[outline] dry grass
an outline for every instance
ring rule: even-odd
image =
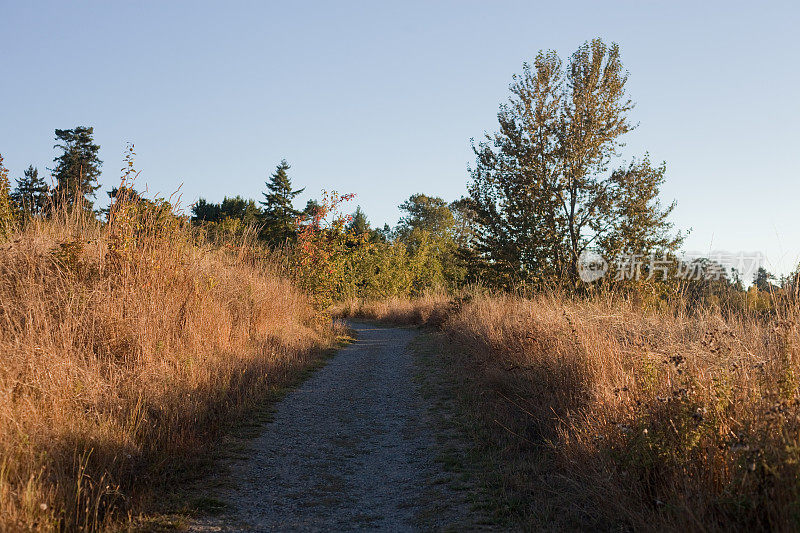
[[[150,486],[167,484],[209,451],[214,441],[240,416],[315,361],[333,337],[329,324],[319,320],[303,296],[245,243],[215,249],[203,244],[186,224],[158,209],[119,208],[110,225],[101,225],[89,216],[61,213],[49,220],[32,222],[0,245],[0,478],[0,530],[102,529],[141,507]]]
[[[414,299],[396,297],[384,300],[349,300],[335,304],[330,311],[334,316],[370,319],[397,325],[426,325],[439,326],[444,322],[451,310],[450,300],[446,294],[437,292]]]
[[[575,301],[556,296],[529,298],[482,296],[463,302],[423,301],[415,312],[413,302],[402,302],[395,313],[390,304],[349,305],[348,313],[373,318],[435,316],[455,356],[456,366],[476,383],[472,409],[481,422],[503,469],[501,490],[507,500],[517,500],[521,519],[533,522],[544,497],[562,507],[553,513],[583,518],[591,527],[675,530],[796,530],[800,522],[800,393],[800,339],[797,310],[788,306],[775,317],[725,316],[712,309],[689,311],[680,302],[660,311],[647,311],[615,298]]]

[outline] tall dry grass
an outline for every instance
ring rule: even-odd
[[[351,299],[335,303],[330,309],[331,315],[347,318],[360,318],[379,321],[397,325],[424,325],[439,326],[446,320],[453,308],[453,304],[445,292],[430,292],[418,298],[393,297],[383,300],[371,300]]]
[[[797,309],[786,305],[772,315],[724,314],[716,309],[691,309],[679,301],[658,311],[648,310],[612,295],[584,302],[554,295],[526,299],[509,296],[480,296],[468,301],[423,301],[416,316],[411,302],[403,302],[394,313],[390,304],[351,304],[344,312],[370,318],[433,316],[442,325],[443,347],[449,347],[457,370],[468,376],[473,384],[472,411],[487,430],[484,434],[502,466],[501,492],[516,502],[523,521],[541,513],[542,498],[557,502],[554,516],[569,514],[596,528],[683,530],[796,530],[800,525],[800,339]]]
[[[57,213],[47,220],[32,220],[0,247],[0,530],[101,529],[133,512],[147,499],[151,487],[174,481],[204,455],[230,423],[313,363],[332,338],[330,326],[320,320],[301,294],[245,242],[218,247],[207,246],[187,224],[160,205],[120,203],[105,226],[79,211]]]

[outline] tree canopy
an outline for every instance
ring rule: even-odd
[[[11,196],[13,200],[22,212],[28,216],[34,216],[43,212],[47,205],[49,194],[49,188],[46,182],[39,176],[38,169],[30,165],[24,172],[23,177],[16,180],[16,186],[14,191]]]
[[[474,147],[476,161],[464,206],[471,210],[475,225],[474,248],[487,280],[505,286],[556,279],[571,285],[577,284],[579,259],[584,251],[591,249],[612,253],[624,247],[650,250],[657,246],[674,248],[681,238],[669,236],[668,216],[674,204],[662,209],[657,199],[665,170],[663,166],[652,168],[648,158],[610,172],[610,163],[618,154],[622,136],[633,129],[628,116],[633,104],[626,94],[627,73],[623,70],[619,46],[596,39],[581,45],[565,65],[554,51],[539,52],[532,65],[524,63],[522,73],[514,76],[509,100],[498,112],[499,130]]]
[[[10,233],[12,225],[14,221],[14,207],[10,197],[10,188],[9,184],[8,171],[3,164],[3,157],[0,153],[0,237],[5,237]]]
[[[302,193],[304,189],[294,190],[287,172],[291,167],[286,160],[282,160],[266,184],[267,190],[263,194],[264,200],[260,202],[263,207],[264,235],[266,239],[274,244],[279,244],[292,239],[296,232],[298,219],[303,213],[293,208],[293,201],[296,196]]]
[[[92,200],[95,196],[95,192],[99,188],[98,179],[101,173],[100,169],[102,162],[99,158],[99,145],[94,144],[93,137],[94,131],[93,127],[79,126],[73,129],[55,129],[56,140],[60,142],[53,147],[59,149],[63,152],[54,159],[55,166],[52,171],[56,181],[56,189],[53,194],[56,202],[64,202],[71,207],[80,201],[84,202],[87,208],[91,208],[93,204]]]

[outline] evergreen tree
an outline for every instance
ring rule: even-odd
[[[262,216],[262,212],[253,199],[245,199],[238,195],[234,198],[225,197],[221,205],[221,213],[223,218],[239,219],[245,225],[258,225]]]
[[[353,214],[348,229],[352,230],[355,234],[362,234],[370,232],[370,224],[365,214],[359,205],[356,210]]]
[[[83,202],[89,209],[93,204],[90,199],[95,197],[95,192],[99,187],[98,180],[102,163],[98,156],[99,146],[93,143],[93,127],[80,126],[73,129],[63,130],[55,129],[56,140],[61,142],[53,147],[61,149],[63,153],[54,159],[55,167],[52,171],[56,181],[56,187],[54,197],[56,202],[65,202],[69,207]]]
[[[323,209],[319,202],[313,199],[309,199],[302,213],[302,218],[307,222],[312,221],[322,214]]]
[[[209,202],[203,198],[199,198],[197,202],[192,205],[192,222],[217,222],[221,220],[221,205]]]
[[[226,219],[234,219],[239,220],[246,225],[254,225],[258,224],[262,214],[255,201],[251,199],[245,199],[238,195],[234,197],[225,197],[220,204],[211,203],[201,197],[197,203],[192,206],[192,220],[196,222],[202,221],[209,222],[220,222]]]
[[[376,228],[373,233],[373,238],[377,241],[386,243],[392,241],[394,238],[395,234],[392,228],[385,222],[383,228]]]
[[[785,285],[786,291],[790,298],[796,302],[800,300],[800,265],[798,265],[794,271],[789,275]]]
[[[12,199],[26,216],[35,216],[43,212],[47,205],[49,194],[49,188],[46,183],[38,174],[38,169],[30,165],[24,172],[24,177],[16,179],[16,186],[12,195]]]
[[[8,175],[8,170],[4,167],[2,154],[0,154],[0,238],[4,238],[9,236],[11,232],[15,218],[15,207],[10,196],[10,185]]]
[[[771,282],[775,280],[775,276],[763,267],[759,267],[754,277],[753,284],[759,291],[766,292],[772,292],[778,288]]]
[[[294,209],[292,203],[294,198],[305,190],[304,189],[294,190],[287,172],[290,167],[286,160],[282,160],[271,177],[270,181],[266,182],[267,191],[263,193],[264,199],[261,203],[263,207],[264,219],[263,236],[273,244],[280,244],[293,238],[296,234],[297,220],[302,213]]]

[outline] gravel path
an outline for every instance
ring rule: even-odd
[[[253,443],[249,458],[229,464],[234,486],[216,496],[227,504],[221,516],[201,519],[190,527],[194,531],[337,531],[359,529],[394,531],[445,529],[471,529],[467,488],[456,488],[455,474],[447,473],[437,460],[436,442],[442,430],[431,414],[431,400],[421,393],[417,370],[409,343],[417,334],[413,330],[383,327],[354,321],[350,325],[357,333],[357,341],[341,350],[335,357],[277,405],[274,419]]]

